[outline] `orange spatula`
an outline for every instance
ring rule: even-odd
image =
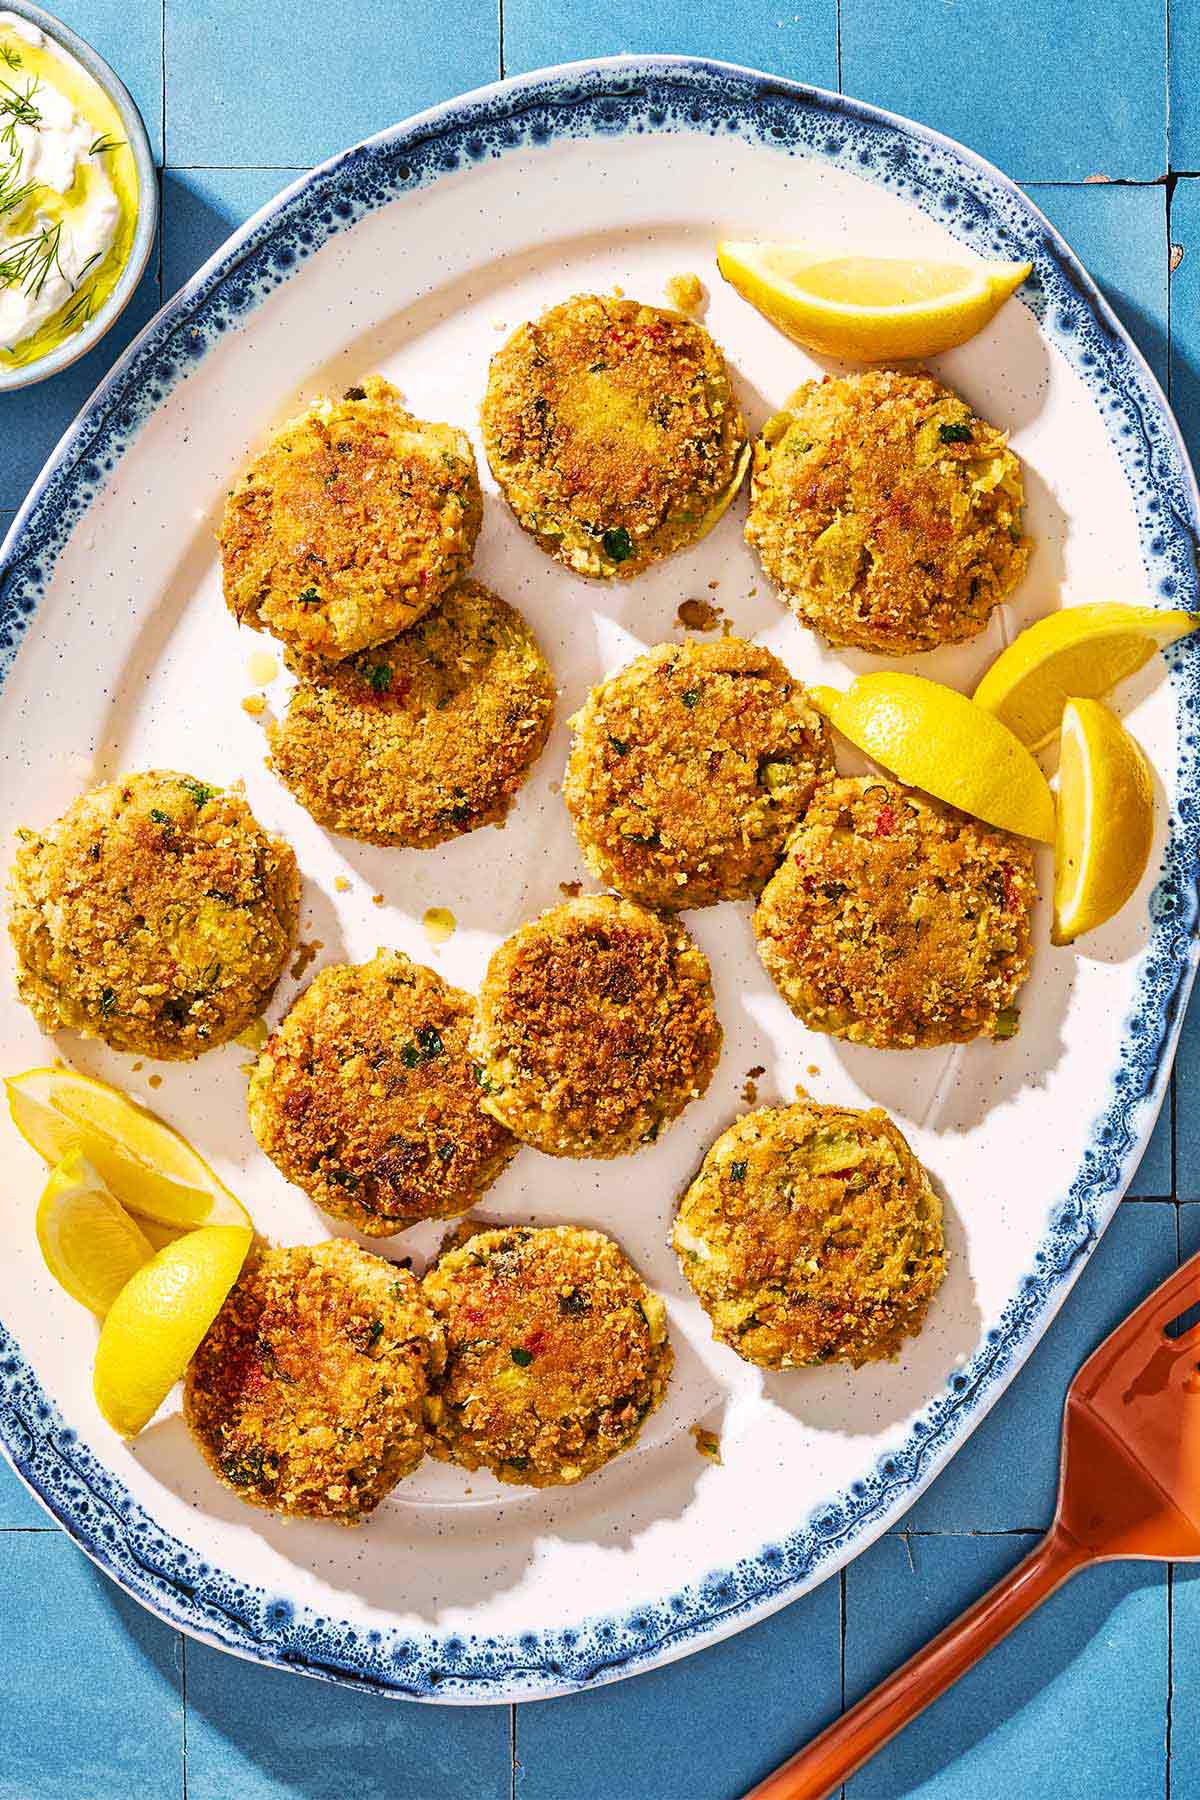
[[[1058,1503],[1053,1524],[1040,1545],[962,1617],[752,1791],[744,1800],[819,1800],[834,1790],[1070,1576],[1092,1561],[1128,1557],[1180,1560],[1200,1557],[1200,1258],[1197,1254],[1164,1283],[1099,1347],[1077,1373],[1066,1400]]]

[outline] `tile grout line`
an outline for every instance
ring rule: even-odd
[[[839,1714],[844,1713],[846,1709],[846,1648],[847,1626],[847,1571],[844,1565],[839,1571],[839,1667],[840,1695]],[[838,1790],[839,1800],[846,1800],[846,1784],[842,1783]]]
[[[162,165],[164,172],[167,164],[167,46],[166,13],[167,0],[160,0],[160,130],[162,150]]]
[[[179,1632],[180,1650],[181,1737],[182,1800],[188,1800],[189,1775],[188,1770],[188,1739],[187,1652],[188,1642],[186,1634]]]
[[[838,91],[842,92],[843,82],[842,25],[842,0],[835,0],[835,41],[836,71]]]
[[[509,1710],[510,1781],[509,1800],[516,1800],[517,1792],[517,1705],[510,1701]]]

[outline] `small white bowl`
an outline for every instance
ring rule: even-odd
[[[110,296],[85,326],[59,346],[28,365],[17,368],[0,367],[0,394],[15,391],[43,380],[63,370],[94,347],[121,314],[135,290],[147,264],[156,233],[158,218],[158,189],[156,169],[147,131],[135,102],[114,71],[83,39],[52,15],[27,0],[2,0],[2,9],[30,22],[80,64],[105,92],[119,113],[135,161],[138,180],[138,214],[129,257]]]

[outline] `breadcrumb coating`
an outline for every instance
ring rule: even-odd
[[[768,1368],[792,1368],[839,1359],[856,1366],[895,1356],[904,1338],[918,1333],[945,1271],[941,1204],[901,1132],[881,1109],[863,1112],[806,1102],[748,1113],[716,1139],[680,1204],[671,1239],[684,1274],[711,1319],[714,1336],[749,1362]]]
[[[550,554],[584,577],[629,579],[664,557],[699,540],[718,520],[740,487],[749,459],[748,441],[723,356],[705,329],[678,314],[630,300],[579,294],[518,328],[493,358],[481,417],[487,458],[505,499],[521,525]]]
[[[300,677],[283,719],[269,729],[272,766],[298,800],[323,826],[349,836],[384,845],[426,848],[504,818],[545,745],[554,719],[555,680],[529,627],[517,611],[475,582],[466,582],[408,631],[335,667],[292,659]]]
[[[1030,547],[1022,532],[1023,484],[1019,460],[1007,446],[1006,435],[977,416],[963,399],[928,375],[870,369],[857,375],[807,382],[766,426],[755,446],[746,540],[757,550],[765,572],[797,617],[832,643],[896,656],[973,638],[1025,573]]]
[[[470,1051],[479,1064],[485,1108],[519,1138],[554,1156],[612,1157],[647,1144],[709,1085],[723,1037],[715,1014],[708,961],[679,922],[610,896],[588,896],[564,901],[523,926],[494,952],[482,988]]]
[[[357,1524],[420,1462],[425,1448],[423,1411],[429,1380],[441,1371],[444,1338],[414,1276],[344,1239],[310,1246],[255,1248],[187,1370],[183,1415],[203,1455],[221,1481],[247,1503],[282,1513]]]
[[[300,879],[293,851],[281,838],[263,832],[242,797],[176,771],[153,770],[128,776],[85,793],[45,833],[23,828],[10,876],[10,932],[18,956],[18,992],[48,1033],[67,1027],[135,1055],[172,1060],[190,1059],[235,1037],[255,1019],[275,989],[297,932]]]
[[[673,1362],[663,1303],[646,1285],[616,1244],[601,1232],[562,1226],[461,1231],[424,1278],[425,1295],[445,1334],[446,1364],[427,1405],[432,1453],[469,1469],[488,1467],[500,1480],[539,1487],[573,1483],[592,1473],[634,1443],[645,1419],[663,1399]]]
[[[481,1108],[481,1091],[466,1047],[476,1001],[398,951],[380,950],[369,964],[325,967],[301,994],[262,1051],[249,1087],[250,1127],[264,1152],[328,1214],[347,1221],[369,1236],[388,1236],[421,1219],[452,1216],[466,1210],[494,1181],[516,1150],[515,1140]]]
[[[760,957],[791,1009],[811,1028],[883,1049],[1014,1036],[1020,1019],[1013,1002],[1030,969],[1032,913],[1036,892],[1032,852],[1025,842],[892,781],[863,777],[835,780],[819,789],[778,870],[763,892],[754,922]]]
[[[728,636],[710,644],[659,645],[593,690],[572,723],[575,735],[562,792],[589,868],[602,880],[648,906],[672,910],[755,896],[777,865],[787,836],[803,814],[818,781],[834,772],[825,724],[809,703],[804,687],[768,649]]]
[[[335,661],[396,635],[436,604],[469,568],[482,518],[482,500],[473,451],[465,433],[449,425],[422,421],[406,411],[396,390],[383,378],[371,375],[337,401],[323,397],[276,431],[230,493],[218,533],[227,603],[239,622],[272,633],[296,651]]]

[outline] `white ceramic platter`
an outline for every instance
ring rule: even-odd
[[[302,936],[326,964],[394,945],[474,988],[497,941],[584,875],[560,796],[569,715],[592,684],[650,644],[680,637],[675,610],[687,596],[715,597],[739,634],[764,640],[802,677],[843,683],[870,658],[825,651],[778,604],[742,541],[743,501],[697,549],[612,590],[574,579],[523,536],[489,484],[476,424],[489,359],[508,329],[572,292],[614,289],[661,304],[669,277],[694,270],[711,290],[706,322],[728,355],[754,428],[816,367],[719,281],[715,238],[789,233],[883,253],[1030,256],[1036,277],[982,335],[935,366],[984,416],[1008,428],[1025,466],[1034,554],[1022,589],[976,642],[905,664],[969,690],[1010,633],[1054,606],[1101,597],[1188,604],[1194,492],[1164,400],[1103,302],[1042,217],[997,173],[941,138],[849,102],[716,65],[664,58],[582,66],[492,88],[388,133],[307,179],[239,234],[135,345],[51,463],[9,540],[0,593],[5,644],[17,647],[0,696],[0,834],[54,817],[87,784],[153,764],[245,786],[255,814],[294,843],[304,875]],[[569,1162],[523,1152],[488,1197],[487,1218],[596,1224],[615,1234],[668,1301],[678,1369],[637,1450],[576,1489],[526,1492],[428,1461],[359,1531],[267,1518],[218,1486],[191,1445],[174,1399],[132,1447],[103,1426],[89,1391],[95,1326],[47,1277],[33,1237],[33,1205],[44,1171],[3,1121],[1,1435],[21,1471],[89,1552],[163,1616],[244,1654],[394,1693],[480,1701],[549,1693],[646,1667],[732,1630],[813,1584],[867,1544],[916,1494],[1000,1392],[1060,1302],[1130,1176],[1161,1096],[1186,981],[1195,823],[1187,745],[1194,680],[1185,651],[1171,679],[1160,661],[1121,700],[1158,773],[1158,838],[1147,881],[1120,919],[1075,950],[1052,950],[1043,903],[1018,1038],[948,1050],[885,1054],[811,1035],[785,1010],[757,961],[746,907],[724,906],[687,917],[712,962],[726,1046],[712,1087],[657,1144],[618,1162]],[[430,853],[374,850],[318,829],[265,768],[263,729],[240,707],[262,639],[236,629],[222,601],[213,530],[230,479],[276,421],[375,370],[391,378],[417,413],[470,428],[489,490],[476,574],[527,613],[553,663],[561,695],[555,736],[507,822]],[[739,1113],[748,1070],[761,1064],[760,1100],[789,1098],[799,1081],[818,1099],[890,1108],[946,1201],[951,1270],[920,1338],[889,1366],[762,1374],[715,1345],[665,1242],[675,1199],[710,1140]],[[132,1090],[189,1135],[277,1241],[320,1240],[329,1224],[256,1150],[245,1120],[245,1052],[233,1046],[161,1073],[71,1037],[49,1046],[14,1000],[6,947],[0,1066],[10,1072],[56,1055]],[[452,909],[458,932],[433,950],[421,925],[429,905]],[[422,1262],[439,1234],[426,1227],[382,1246]],[[722,1466],[701,1458],[687,1427],[701,1421],[721,1434]],[[270,1012],[277,1020],[298,988],[286,979]]]

